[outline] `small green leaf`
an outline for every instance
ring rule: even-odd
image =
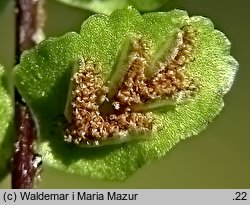
[[[207,126],[223,107],[223,95],[228,92],[233,82],[238,65],[230,53],[230,43],[224,34],[214,28],[210,20],[199,16],[189,17],[185,11],[175,10],[164,13],[149,13],[142,15],[134,9],[130,8],[116,11],[109,16],[101,15],[93,15],[83,23],[80,34],[72,32],[58,38],[50,38],[31,50],[24,52],[21,58],[21,63],[15,68],[15,76],[16,84],[23,97],[34,113],[39,130],[40,138],[39,151],[43,156],[43,161],[49,165],[68,172],[100,178],[113,179],[124,179],[133,173],[144,164],[154,159],[161,158],[176,144],[181,140],[197,134]],[[147,72],[154,76],[166,71],[177,72],[176,69],[180,69],[179,73],[171,79],[181,79],[178,75],[184,75],[183,79],[194,81],[195,90],[190,95],[188,90],[175,91],[167,97],[161,96],[155,100],[147,100],[141,104],[132,104],[130,108],[137,112],[149,112],[153,117],[153,129],[145,133],[148,140],[134,141],[122,143],[118,141],[112,145],[99,147],[81,147],[64,142],[65,127],[68,118],[64,116],[67,100],[69,87],[73,89],[71,82],[72,71],[79,59],[84,59],[92,67],[97,68],[102,80],[111,90],[118,86],[124,81],[129,65],[135,66],[139,63],[131,63],[133,59],[139,62],[143,61]],[[125,138],[135,138],[140,137],[135,133],[131,132]],[[138,40],[132,40],[132,49],[126,44],[133,39]],[[129,62],[123,57],[128,55]],[[145,50],[141,50],[140,45],[145,47]],[[70,116],[71,112],[67,112],[66,116]],[[194,85],[188,84],[189,89]],[[81,83],[83,87],[88,84]],[[111,96],[116,96],[114,91]]]
[[[97,13],[110,14],[115,10],[124,8],[130,5],[134,6],[136,8],[141,11],[151,11],[155,10],[159,8],[163,5],[170,0],[56,0],[63,3],[80,8],[89,10]]]
[[[11,139],[14,139],[13,135],[11,136],[13,133],[12,126],[13,108],[10,96],[7,92],[6,87],[6,80],[3,67],[0,64],[0,154],[1,158],[0,163],[0,181],[6,175],[9,170],[8,166],[10,162],[11,153],[13,148],[13,140]]]

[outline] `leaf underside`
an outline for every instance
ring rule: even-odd
[[[97,13],[110,14],[114,11],[118,9],[122,9],[130,5],[141,11],[151,11],[155,10],[159,8],[167,2],[170,0],[57,0],[57,1],[76,7],[89,10]]]
[[[8,171],[8,167],[11,155],[13,143],[12,143],[14,138],[12,134],[13,134],[12,130],[12,126],[11,122],[13,113],[13,109],[10,97],[6,89],[6,80],[3,67],[0,64],[0,154],[1,158],[0,163],[0,181],[6,175]]]
[[[95,14],[83,23],[80,33],[70,33],[58,38],[51,38],[43,42],[34,49],[26,52],[22,55],[21,62],[15,69],[15,75],[17,87],[27,103],[32,109],[38,123],[40,134],[40,152],[43,156],[43,161],[49,165],[68,172],[95,177],[109,179],[125,179],[143,165],[154,159],[161,158],[176,144],[181,140],[197,134],[206,127],[209,122],[219,113],[223,106],[222,96],[229,90],[232,84],[238,65],[230,53],[230,43],[222,33],[214,29],[213,25],[210,20],[199,16],[189,17],[185,11],[175,10],[164,13],[148,13],[141,16],[135,9],[130,8],[116,11],[109,16]],[[186,69],[190,76],[198,80],[199,90],[194,100],[187,103],[178,105],[174,110],[152,112],[163,128],[151,134],[152,140],[126,143],[117,145],[94,148],[83,148],[70,144],[66,144],[63,140],[63,130],[64,111],[69,81],[74,63],[81,57],[93,60],[100,64],[100,69],[104,79],[108,79],[120,49],[127,36],[138,35],[150,42],[150,50],[152,54],[156,53],[166,40],[171,37],[172,31],[190,24],[197,32],[195,48],[193,52],[194,60],[188,64]]]

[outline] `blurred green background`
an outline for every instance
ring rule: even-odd
[[[173,0],[160,10],[165,11],[177,8],[187,10],[190,15],[201,15],[210,18],[213,22],[216,28],[224,32],[232,43],[232,54],[238,61],[240,65],[240,69],[237,74],[233,87],[230,91],[224,98],[226,104],[220,115],[201,133],[180,143],[173,149],[161,160],[154,161],[138,170],[135,174],[123,182],[111,182],[68,174],[43,165],[42,179],[37,188],[250,188],[250,90],[250,56],[249,52],[250,44],[250,14],[249,10],[250,6],[250,2],[245,0],[231,1],[233,0],[212,0],[208,1],[192,0]],[[52,0],[47,0],[45,7],[47,14],[47,19],[45,29],[46,36],[58,36],[72,30],[79,31],[82,21],[92,14],[91,12],[69,7]],[[5,8],[0,14],[0,61],[6,68],[11,68],[14,63],[14,41],[15,37],[14,24],[14,16],[13,1],[9,1],[8,5]],[[0,188],[10,188],[10,175],[4,181],[0,182]]]

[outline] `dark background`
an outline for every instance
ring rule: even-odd
[[[38,188],[250,188],[250,79],[250,44],[249,40],[250,36],[250,3],[246,0],[239,0],[235,1],[229,0],[211,0],[207,1],[193,0],[173,0],[162,9],[166,11],[176,8],[187,10],[190,15],[201,15],[210,18],[213,22],[216,28],[225,33],[232,43],[232,55],[238,60],[240,67],[233,86],[229,93],[224,98],[225,102],[225,106],[220,115],[215,118],[208,128],[198,135],[184,141],[180,143],[173,149],[161,160],[154,161],[138,170],[135,174],[123,182],[113,182],[72,175],[44,166],[43,165],[42,181],[39,183]],[[82,21],[92,13],[90,12],[65,6],[52,0],[46,0],[46,6],[47,18],[45,30],[46,36],[58,36],[72,30],[79,31]],[[0,14],[0,61],[6,68],[11,68],[14,62],[14,17],[13,0],[8,5]],[[10,188],[10,176],[0,183],[0,188]]]

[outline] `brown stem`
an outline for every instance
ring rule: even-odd
[[[23,102],[21,97],[17,90],[15,90],[15,98],[16,102],[15,107],[16,136],[17,136],[13,157],[12,176],[12,188],[34,188],[37,176],[38,176],[39,166],[41,162],[41,159],[36,153],[35,147],[37,139],[37,135],[34,120],[33,122],[32,116],[28,108],[24,102]],[[16,0],[16,63],[19,63],[21,53],[25,50],[31,48],[37,44],[37,37],[42,28],[43,24],[42,0]]]
[[[35,152],[36,132],[34,124],[31,116],[27,106],[17,102],[15,108],[16,109],[15,114],[16,120],[15,118],[16,123],[17,141],[15,145],[15,152],[13,158],[12,182],[12,188],[33,188],[35,184],[35,180],[37,173],[38,166],[40,163]]]
[[[37,44],[37,37],[42,29],[44,22],[44,13],[42,8],[43,2],[43,0],[16,0],[16,12],[17,10],[16,17],[16,49],[17,63],[19,63],[19,59],[21,54],[24,50],[30,49]]]

